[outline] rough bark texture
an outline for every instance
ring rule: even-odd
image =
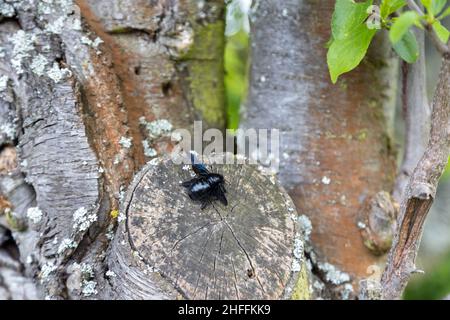
[[[201,6],[195,1],[77,1],[78,7],[71,0],[39,1],[0,1],[0,143],[2,147],[0,181],[1,193],[9,205],[2,208],[0,222],[3,229],[10,230],[19,250],[20,269],[6,268],[38,280],[36,295],[42,298],[84,298],[107,297],[111,289],[106,280],[108,247],[115,232],[120,199],[133,176],[146,161],[158,154],[164,154],[174,146],[169,137],[173,128],[189,128],[194,119],[204,119],[205,126],[224,128],[223,50],[224,4],[222,0],[210,1]],[[5,297],[18,298],[4,269],[0,263],[0,288],[6,288]],[[8,151],[11,146],[17,148],[17,154]]]
[[[173,298],[198,299],[275,299],[290,298],[298,289],[308,292],[308,281],[299,276],[304,261],[303,248],[303,237],[297,225],[297,216],[291,199],[271,175],[263,175],[256,166],[226,165],[212,165],[212,171],[222,173],[226,179],[228,207],[214,202],[202,211],[199,204],[189,200],[180,182],[192,179],[193,172],[190,168],[172,164],[171,160],[150,163],[138,174],[128,191],[123,210],[127,218],[119,228],[118,235],[113,244],[109,264],[117,276],[109,280],[119,297],[138,299]],[[212,163],[223,156],[219,155],[207,162]]]
[[[279,177],[293,199],[300,214],[306,214],[312,221],[312,241],[318,267],[312,269],[327,283],[334,285],[346,282],[330,279],[328,262],[351,276],[351,283],[357,285],[360,279],[366,277],[368,266],[382,264],[384,258],[375,255],[365,247],[357,223],[365,219],[369,213],[363,211],[364,203],[382,191],[392,192],[395,169],[387,123],[391,120],[395,97],[396,65],[384,35],[375,40],[368,56],[357,70],[342,78],[336,86],[331,84],[326,64],[326,44],[330,36],[330,20],[335,1],[282,1],[268,0],[257,2],[251,36],[252,64],[250,72],[250,87],[243,127],[258,128],[277,128],[281,130],[281,157]]]
[[[388,299],[399,299],[412,273],[417,272],[415,262],[422,233],[423,225],[436,194],[437,185],[447,163],[450,152],[450,102],[448,94],[450,90],[450,58],[446,54],[443,59],[439,78],[433,101],[431,119],[431,129],[429,142],[409,181],[402,201],[400,213],[398,220],[398,228],[382,280],[383,298]]]

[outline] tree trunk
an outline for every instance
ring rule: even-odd
[[[330,21],[335,1],[282,1],[268,0],[259,2],[253,21],[251,37],[251,55],[250,86],[243,128],[278,128],[281,132],[281,150],[279,178],[296,204],[299,213],[307,215],[312,221],[312,249],[309,253],[312,263],[312,272],[332,290],[339,289],[335,297],[348,297],[352,290],[356,293],[359,281],[375,272],[379,277],[385,257],[381,254],[389,249],[393,226],[388,225],[395,220],[395,207],[391,202],[389,194],[392,190],[395,176],[395,165],[391,143],[390,129],[395,104],[397,63],[390,50],[384,33],[371,47],[369,55],[358,68],[342,78],[336,86],[331,84],[326,64],[326,44],[330,37]],[[312,281],[317,295],[326,296],[321,290],[323,283]]]
[[[201,6],[194,1],[79,1],[25,1],[0,1],[0,70],[1,162],[7,169],[1,171],[0,185],[3,196],[0,237],[8,237],[10,229],[18,248],[22,276],[36,278],[36,294],[42,298],[70,298],[121,297],[113,294],[106,277],[108,256],[112,255],[110,244],[115,232],[120,199],[133,176],[147,160],[166,153],[174,147],[169,135],[174,128],[189,128],[195,119],[204,120],[204,127],[225,128],[223,69],[224,27],[224,4],[222,0],[210,1]],[[6,263],[0,262],[0,287],[7,297],[20,297],[12,291],[19,277],[5,276]]]
[[[391,140],[398,65],[383,32],[379,32],[361,65],[332,86],[326,64],[326,44],[330,37],[330,21],[335,1],[289,0],[254,1],[252,21],[250,82],[242,128],[275,128],[281,131],[280,183],[251,166],[218,168],[226,176],[229,206],[211,205],[202,211],[186,197],[180,182],[191,177],[181,166],[173,166],[164,158],[177,144],[173,129],[184,128],[192,131],[194,120],[203,120],[203,128],[226,129],[224,82],[224,1],[138,0],[56,0],[50,1],[0,0],[0,299],[129,299],[224,298],[269,299],[310,298],[310,287],[315,298],[354,298],[367,277],[378,280],[392,241],[398,206],[389,194],[400,199],[417,155],[405,156],[405,166],[394,191],[395,159]],[[407,72],[404,87],[417,87],[412,78],[424,72],[420,66]],[[410,126],[408,130],[420,135],[426,127]],[[387,277],[384,282],[397,284],[397,279]],[[402,237],[397,236],[396,245],[402,245]],[[400,226],[407,228],[410,218]],[[405,263],[415,257],[410,253]]]

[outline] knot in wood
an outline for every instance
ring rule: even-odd
[[[391,247],[396,228],[396,220],[399,208],[399,206],[391,196],[390,194],[384,191],[380,191],[374,196],[366,200],[362,212],[362,219],[360,222],[361,234],[365,245],[373,254],[380,255],[388,251]]]

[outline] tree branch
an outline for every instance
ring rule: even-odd
[[[405,122],[405,143],[403,159],[396,181],[393,196],[396,202],[400,203],[409,180],[420,159],[424,153],[427,145],[430,131],[430,127],[431,109],[428,102],[426,86],[425,53],[424,47],[425,39],[424,33],[416,29],[414,31],[418,41],[419,51],[419,58],[417,62],[413,64],[403,62],[402,71],[402,104]]]
[[[433,100],[433,109],[431,119],[431,129],[430,138],[426,149],[411,177],[404,195],[398,220],[398,230],[393,243],[386,268],[382,277],[383,299],[399,299],[412,273],[416,272],[415,262],[425,219],[433,202],[439,179],[442,174],[447,163],[450,152],[450,98],[447,94],[450,90],[450,59],[448,55],[444,55],[438,83]]]

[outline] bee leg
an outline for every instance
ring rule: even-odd
[[[201,205],[201,210],[203,210],[208,206],[209,202],[207,201],[203,201]]]
[[[224,193],[220,192],[218,192],[217,197],[220,202],[225,206],[229,205],[228,204],[228,202],[226,197]]]

